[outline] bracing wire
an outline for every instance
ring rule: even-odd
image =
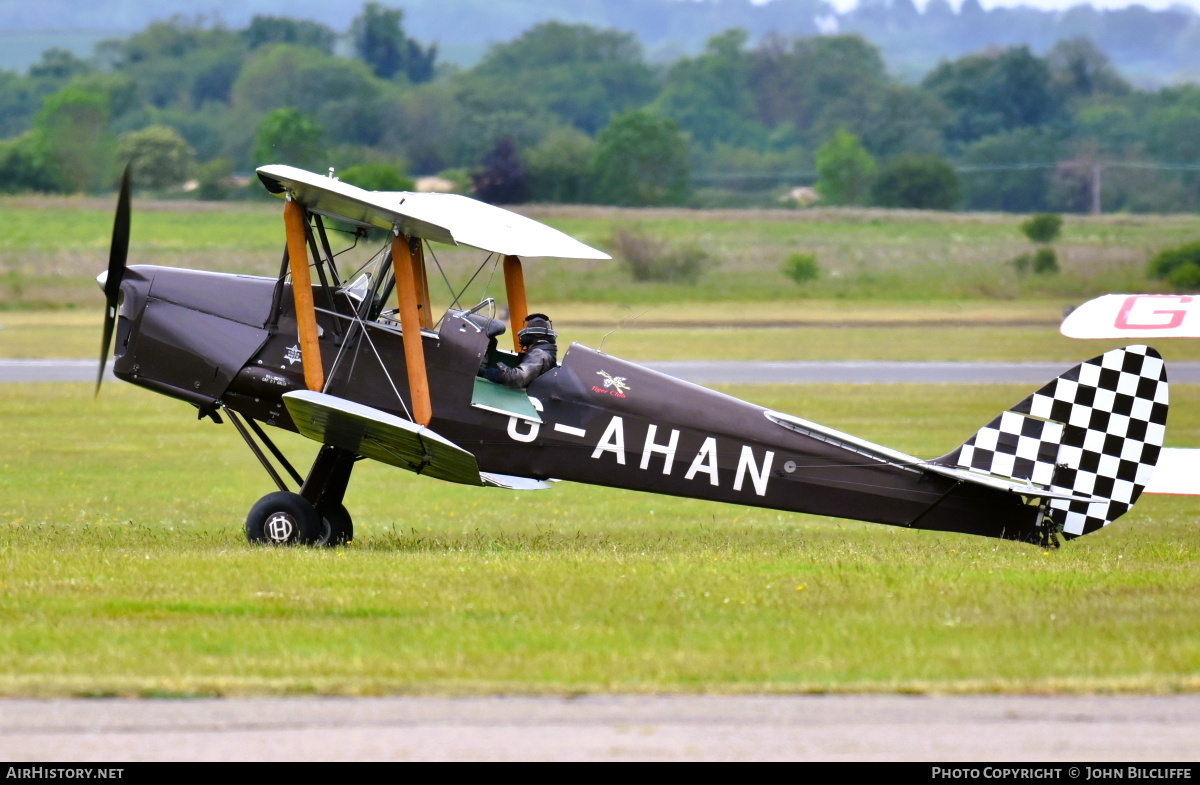
[[[451,308],[462,308],[461,298],[483,269],[495,258],[492,273],[485,288],[485,296],[490,287],[499,258],[495,253],[490,253],[477,268],[470,278],[456,294],[453,287],[437,257],[430,248],[430,253],[447,287],[452,298]],[[441,319],[437,322],[440,326]]]
[[[640,313],[631,316],[627,316],[622,319],[608,332],[604,335],[599,343],[598,351],[602,352],[604,343],[608,337],[626,325],[627,322],[635,321],[657,306],[651,305]]]
[[[409,421],[416,421],[398,390],[391,373],[378,351],[371,337],[367,324],[362,318],[357,309],[352,309],[353,313],[352,317],[380,366],[388,383],[405,414]],[[350,340],[345,340],[342,345],[327,377],[322,392],[327,391],[349,346]],[[380,263],[383,258],[383,250],[357,270],[352,277],[356,277],[370,265]]]

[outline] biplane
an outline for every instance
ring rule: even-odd
[[[214,422],[230,421],[277,487],[251,507],[244,528],[251,543],[338,545],[353,537],[353,523],[343,501],[356,462],[366,458],[441,481],[504,489],[544,489],[561,480],[930,530],[949,531],[1051,545],[1098,530],[1131,509],[1152,475],[1163,440],[1169,402],[1165,365],[1154,349],[1140,345],[1110,351],[1072,368],[996,418],[951,452],[933,459],[918,458],[784,412],[769,410],[573,342],[556,366],[517,390],[481,377],[481,368],[516,363],[519,343],[500,344],[510,327],[514,340],[528,312],[523,266],[528,258],[609,259],[607,254],[526,217],[458,195],[367,191],[328,176],[275,164],[256,171],[264,187],[283,201],[284,249],[278,276],[260,277],[127,264],[130,224],[128,179],[121,186],[108,271],[98,277],[107,301],[100,374],[115,332],[113,373],[121,380],[185,401]],[[429,294],[434,243],[474,247],[503,269],[508,325],[490,298],[433,313]],[[334,225],[386,237],[352,273],[329,239]],[[262,426],[297,432],[321,445],[306,474],[293,467]]]

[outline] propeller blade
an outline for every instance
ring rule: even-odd
[[[116,319],[120,288],[126,267],[130,232],[130,166],[127,166],[122,176],[110,249],[110,258],[104,288],[106,307],[99,370],[95,392],[98,395],[103,378]]]

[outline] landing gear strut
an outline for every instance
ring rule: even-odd
[[[355,453],[329,445],[322,446],[306,478],[302,478],[257,424],[249,418],[244,424],[234,412],[226,408],[229,418],[280,490],[262,497],[250,510],[245,527],[248,541],[253,544],[293,544],[327,546],[343,545],[353,540],[353,520],[342,502],[353,468],[359,457]],[[289,491],[283,480],[254,439],[247,425],[263,442],[288,473],[300,486],[299,494]]]
[[[316,544],[334,546],[345,544],[353,539],[353,523],[350,515],[342,503],[357,456],[352,452],[325,444],[319,453],[300,491],[300,495],[309,501],[319,514],[322,524],[321,534]]]

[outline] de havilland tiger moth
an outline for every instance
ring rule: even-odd
[[[544,489],[561,480],[922,529],[948,531],[1050,545],[1097,531],[1130,510],[1151,478],[1163,443],[1168,407],[1167,371],[1157,351],[1141,344],[1115,349],[1075,366],[979,429],[968,441],[939,458],[921,459],[784,412],[762,408],[576,343],[524,388],[496,382],[499,365],[518,366],[526,316],[530,315],[523,280],[524,259],[599,260],[610,256],[529,218],[456,194],[367,191],[329,176],[274,164],[256,171],[264,187],[283,201],[283,257],[277,277],[263,277],[127,264],[131,203],[127,171],[118,200],[109,268],[98,277],[107,301],[100,375],[115,335],[113,373],[122,380],[189,403],[214,423],[229,419],[278,488],[253,504],[244,527],[251,543],[338,545],[353,538],[353,522],[342,501],[357,461],[371,459],[436,480],[501,489]],[[433,243],[473,247],[503,270],[509,325],[497,319],[494,300],[453,306],[435,319],[429,295]],[[359,270],[336,262],[329,235],[335,226],[354,229],[356,239],[386,232],[386,238]],[[321,445],[306,474],[293,467],[262,426],[297,432]],[[497,342],[511,328],[512,349]]]

